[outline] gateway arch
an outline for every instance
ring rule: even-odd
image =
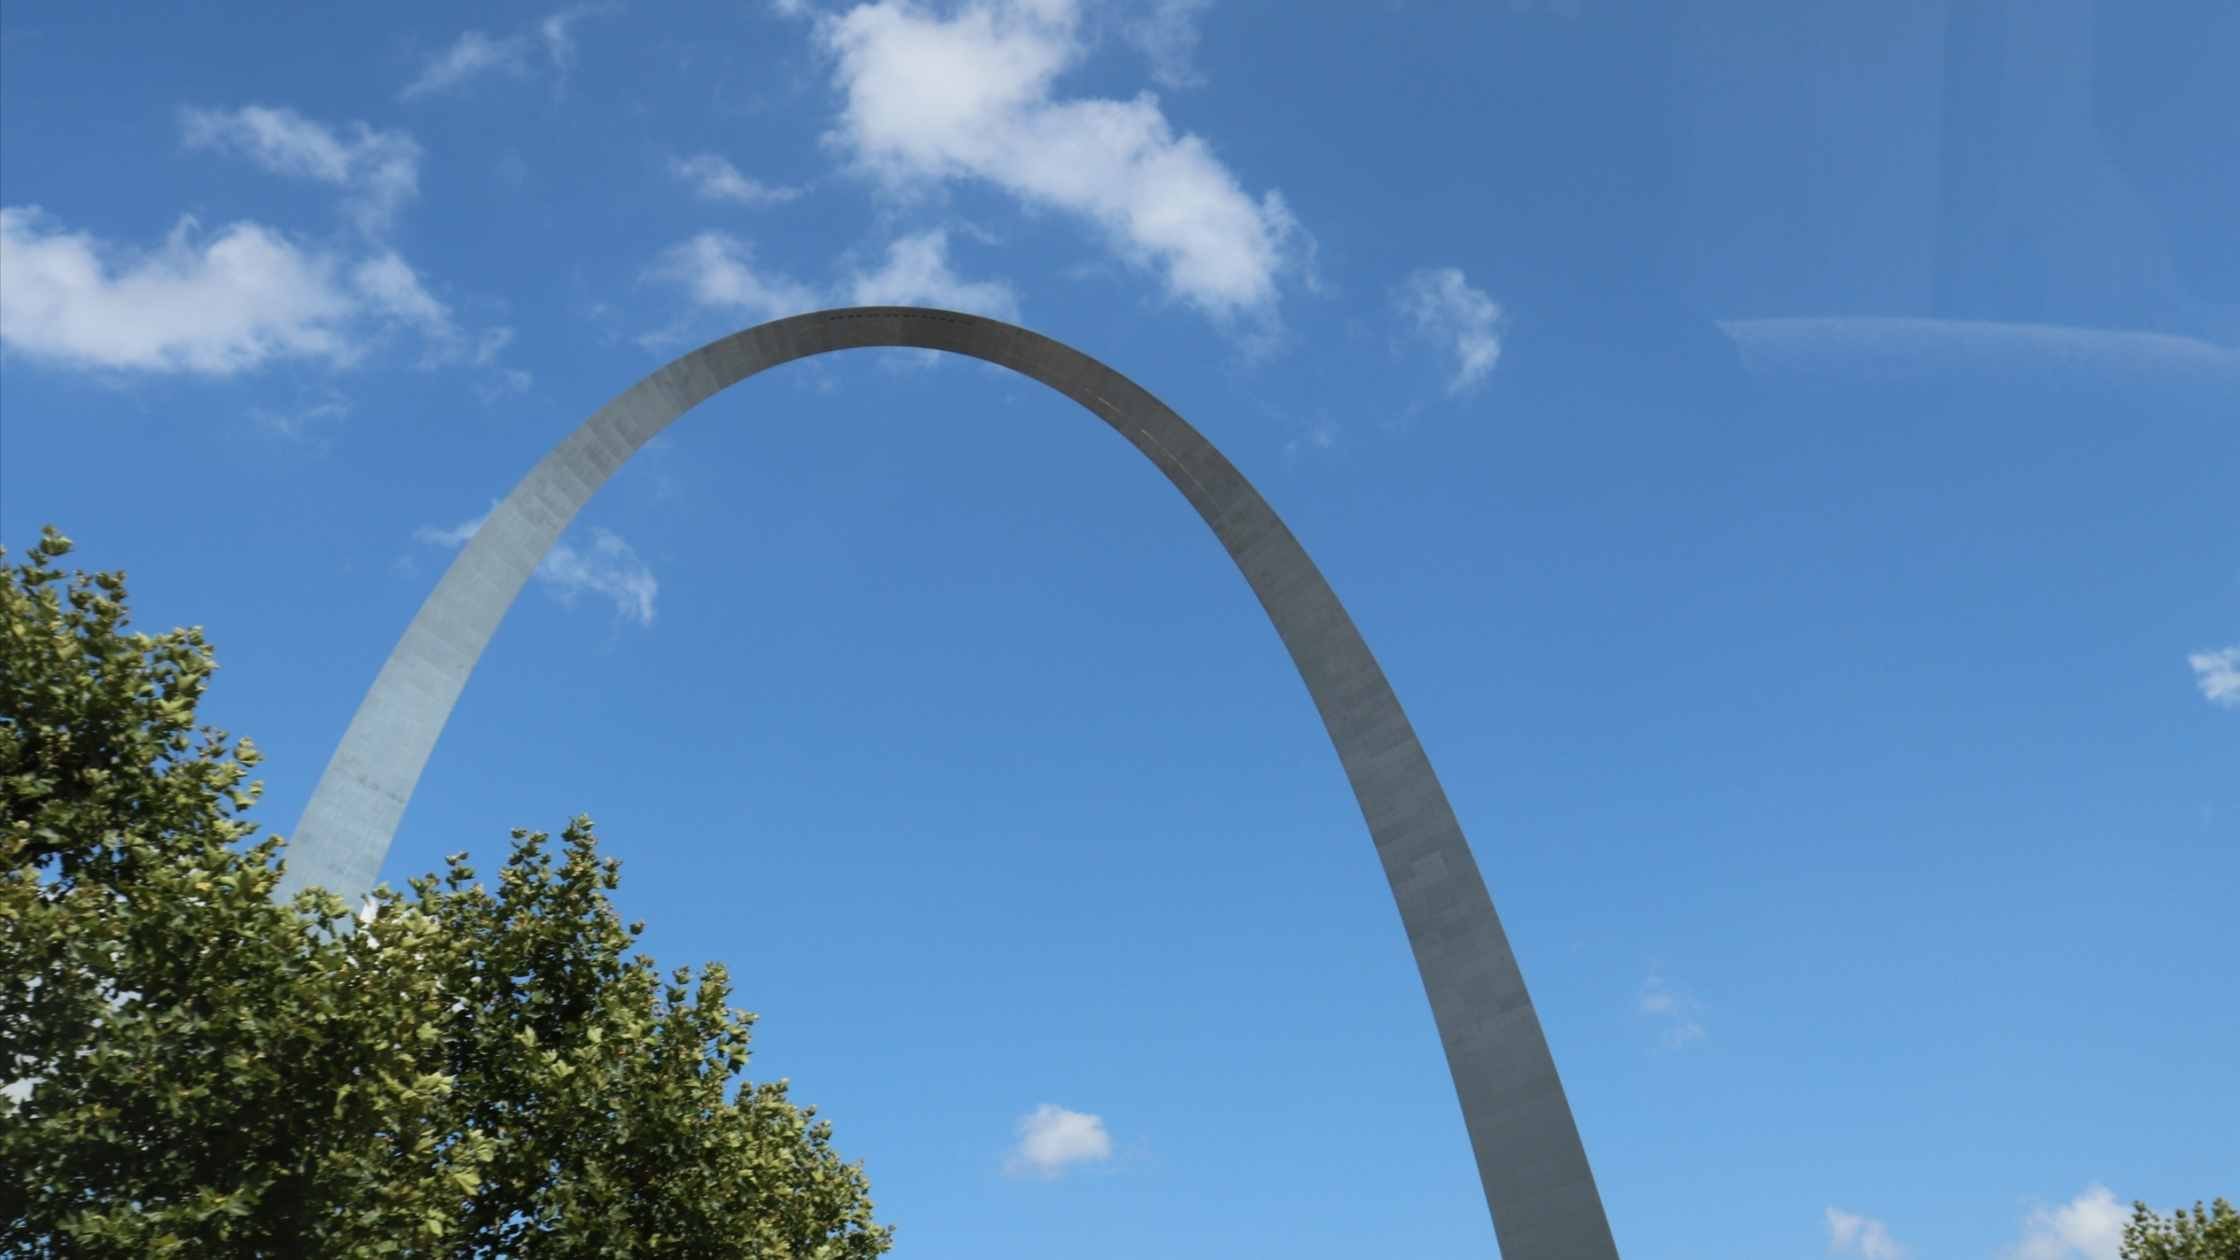
[[[1133,381],[1065,344],[1006,323],[954,312],[908,307],[866,307],[808,313],[763,324],[686,353],[607,403],[534,466],[465,545],[381,668],[308,802],[291,842],[279,897],[319,884],[353,902],[371,889],[420,774],[475,664],[528,578],[583,505],[642,445],[704,399],[763,370],[808,356],[857,347],[916,347],[962,354],[1011,369],[1053,388],[1093,412],[1160,469],[1211,528],[1258,597],[1313,697],[1364,815],[1407,933],[1450,1068],[1502,1254],[1508,1260],[1616,1260],[1616,1249],[1571,1111],[1519,968],[1470,849],[1427,758],[1375,659],[1315,565],[1263,498],[1200,433]]]

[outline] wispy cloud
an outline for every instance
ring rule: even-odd
[[[554,544],[533,574],[567,606],[586,593],[611,602],[619,615],[650,629],[654,621],[659,582],[627,541],[610,530],[593,527],[589,546],[579,547],[564,540]],[[488,521],[488,512],[451,527],[423,526],[413,532],[417,542],[453,549],[463,546]]]
[[[455,526],[448,527],[424,526],[418,528],[413,532],[415,541],[447,548],[456,549],[476,535],[491,513],[487,511]]]
[[[1018,1141],[1006,1159],[1005,1170],[1015,1175],[1024,1173],[1052,1179],[1074,1165],[1108,1159],[1113,1147],[1102,1118],[1044,1102],[1018,1121]]]
[[[727,159],[712,153],[702,153],[690,157],[674,159],[671,164],[672,174],[689,184],[702,199],[753,207],[783,203],[797,198],[801,192],[800,188],[768,185],[744,175]]]
[[[1010,286],[1002,281],[973,281],[960,278],[949,265],[947,232],[937,229],[899,238],[890,243],[886,258],[877,268],[856,274],[848,286],[849,301],[857,305],[922,305],[973,313],[1014,322],[1018,319],[1018,301]]]
[[[1700,1015],[1701,1005],[1693,996],[1672,986],[1659,972],[1652,971],[1640,990],[1637,1008],[1640,1014],[1658,1022],[1662,1029],[1660,1039],[1665,1048],[1678,1049],[1702,1041],[1707,1034]]]
[[[1734,343],[1747,370],[1761,377],[1832,383],[1866,379],[1878,389],[1929,382],[1944,387],[1966,380],[2007,382],[2022,373],[2046,383],[2104,388],[2111,380],[2139,380],[2194,389],[2240,389],[2240,349],[2191,336],[1990,321],[1886,316],[1768,318],[1718,321],[1717,325]]]
[[[1479,387],[1496,366],[1501,352],[1500,328],[1502,309],[1483,291],[1469,285],[1462,270],[1452,267],[1418,269],[1405,277],[1395,291],[1394,302],[1399,313],[1419,335],[1452,354],[1456,366],[1447,386],[1449,394],[1462,394]]]
[[[514,330],[508,326],[496,326],[482,330],[476,339],[472,352],[471,360],[475,366],[488,366],[494,363],[499,353],[511,343],[514,337]]]
[[[243,157],[272,173],[329,184],[345,191],[345,208],[354,222],[369,235],[379,235],[389,227],[398,209],[417,194],[421,147],[406,133],[376,130],[361,122],[351,123],[344,135],[291,109],[253,104],[230,110],[190,107],[180,110],[181,137],[188,148],[223,152]]]
[[[620,11],[621,5],[613,3],[596,3],[579,5],[547,15],[536,24],[537,34],[550,63],[561,76],[573,70],[577,60],[577,47],[574,35],[574,26],[587,17],[610,15]]]
[[[1328,450],[1335,446],[1339,435],[1339,425],[1326,414],[1319,414],[1299,434],[1286,441],[1283,450],[1286,458],[1295,458],[1308,451]]]
[[[1866,1260],[1906,1260],[1909,1250],[1895,1241],[1883,1222],[1828,1205],[1825,1214],[1829,1235],[1828,1250],[1831,1255],[1856,1256]]]
[[[2230,708],[2240,708],[2240,644],[2224,648],[2194,653],[2187,658],[2201,693],[2211,703]]]
[[[750,244],[728,233],[703,232],[662,252],[648,272],[648,277],[681,287],[694,304],[765,320],[815,309],[821,304],[815,288],[756,264]]]
[[[2004,1252],[2004,1260],[2118,1260],[2124,1225],[2130,1214],[2107,1187],[2095,1183],[2067,1202],[2052,1206],[2034,1206],[2024,1222],[2022,1239]]]
[[[1155,82],[1166,88],[1178,90],[1202,85],[1204,77],[1193,61],[1200,41],[1198,19],[1210,5],[1210,0],[1152,0],[1147,10],[1122,23],[1123,37],[1147,58]]]
[[[476,29],[467,30],[442,51],[432,56],[398,94],[401,102],[454,90],[469,82],[495,73],[525,79],[541,64],[550,68],[561,81],[576,66],[578,50],[573,27],[585,18],[619,11],[615,4],[585,4],[550,13],[522,31],[498,37]]]
[[[593,528],[591,545],[581,550],[565,542],[556,543],[536,571],[536,575],[556,592],[564,603],[572,603],[577,595],[590,594],[611,601],[619,613],[647,628],[653,625],[658,582],[632,547],[619,536],[602,528]]]
[[[725,232],[703,232],[662,252],[647,272],[648,278],[681,289],[695,307],[760,321],[836,305],[931,305],[1016,321],[1020,304],[1011,286],[1000,280],[973,280],[959,275],[950,260],[948,232],[936,229],[900,236],[889,243],[884,257],[877,265],[854,272],[828,290],[758,264],[748,243]],[[689,313],[678,321],[637,338],[640,345],[657,352],[675,347],[695,318]]]
[[[420,96],[447,91],[488,73],[500,71],[518,76],[527,74],[527,41],[519,36],[494,38],[479,30],[470,29],[461,34],[451,45],[426,63],[419,74],[400,91],[399,99],[408,101]]]
[[[477,397],[486,404],[493,403],[508,396],[526,393],[534,382],[533,374],[523,369],[504,368],[476,386]]]
[[[358,263],[352,270],[352,284],[374,314],[412,326],[448,349],[459,338],[448,307],[429,293],[415,270],[393,251],[387,251]]]
[[[341,395],[331,393],[290,410],[277,410],[269,408],[252,408],[250,417],[266,430],[297,440],[314,441],[322,433],[348,416],[352,408],[350,401]]]
[[[422,367],[463,364],[490,370],[475,388],[484,399],[525,389],[530,378],[528,372],[498,365],[499,355],[514,341],[515,329],[501,325],[485,327],[470,337],[456,324],[450,307],[432,295],[417,272],[392,250],[360,262],[352,271],[352,282],[372,313],[389,322],[411,328],[419,334],[425,347],[420,363]]]
[[[989,183],[1030,206],[1061,211],[1092,224],[1128,264],[1157,272],[1168,294],[1221,320],[1250,315],[1266,326],[1274,319],[1280,279],[1298,268],[1305,236],[1279,193],[1270,190],[1255,199],[1201,136],[1178,133],[1150,93],[1127,100],[1058,96],[1055,81],[1087,51],[1076,0],[971,0],[943,17],[904,0],[879,0],[818,21],[818,39],[836,63],[836,82],[846,96],[839,123],[828,138],[866,172],[903,193],[959,179]]]

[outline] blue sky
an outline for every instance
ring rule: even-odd
[[[143,625],[204,624],[225,664],[208,715],[267,750],[265,825],[288,830],[367,683],[471,523],[582,417],[671,356],[737,328],[818,305],[905,301],[1016,318],[1127,372],[1219,443],[1292,525],[1376,649],[1447,787],[1520,955],[1628,1257],[2112,1260],[2121,1202],[2175,1204],[2240,1189],[2230,1057],[2240,738],[2240,174],[2215,158],[2240,143],[2240,19],[2225,5],[1718,3],[1329,4],[1058,0],[690,5],[595,6],[9,6],[0,33],[0,537],[16,552],[49,520],[132,580]],[[703,405],[598,495],[510,616],[452,718],[386,867],[391,881],[590,812],[664,963],[728,961],[760,1024],[752,1074],[789,1077],[866,1166],[903,1258],[1491,1254],[1492,1235],[1431,1021],[1372,849],[1311,705],[1243,582],[1157,472],[1057,395],[980,365],[868,350],[787,366]]]

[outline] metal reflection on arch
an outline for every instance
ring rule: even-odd
[[[1131,380],[1069,346],[1007,323],[955,312],[905,307],[866,307],[816,312],[772,321],[708,344],[662,367],[602,407],[535,465],[466,544],[411,622],[356,711],[293,835],[280,896],[320,884],[354,901],[372,887],[418,779],[473,667],[528,578],[582,506],[642,445],[699,402],[763,370],[800,358],[854,347],[912,347],[960,353],[1014,370],[1064,394],[1097,415],[1161,470],[1207,523],[1255,592],[1308,687],[1343,764],[1395,898],[1445,1051],[1503,1256],[1510,1260],[1615,1260],[1616,1250],[1585,1153],[1535,1010],[1478,867],[1435,775],[1383,673],[1333,592],[1288,529],[1237,469],[1189,424]]]

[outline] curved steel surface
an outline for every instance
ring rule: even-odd
[[[1436,776],[1376,661],[1314,564],[1265,501],[1202,435],[1136,383],[1063,343],[999,321],[927,308],[879,307],[816,312],[773,321],[708,344],[659,369],[604,406],[541,460],[488,517],[417,613],[363,700],[298,823],[279,895],[320,884],[353,901],[372,887],[410,796],[469,674],[519,591],[578,510],[645,442],[705,398],[760,371],[798,358],[855,347],[916,347],[958,353],[1001,365],[1050,386],[1095,413],[1160,469],[1206,521],[1253,589],[1298,668],[1333,740],[1381,860],[1416,960],[1454,1081],[1505,1260],[1615,1260],[1615,1244],[1544,1034],[1481,874]]]

